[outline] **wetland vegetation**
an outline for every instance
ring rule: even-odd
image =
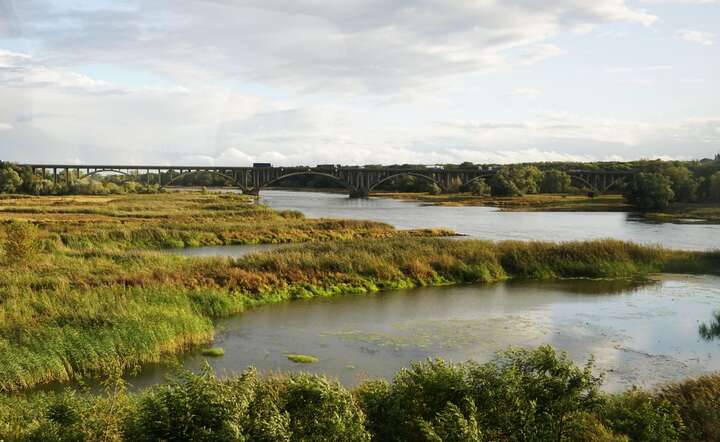
[[[677,419],[674,409],[654,406],[665,403],[656,393],[634,392],[602,399],[612,414],[604,415],[582,401],[597,394],[595,377],[546,349],[533,353],[520,353],[485,366],[430,363],[401,372],[392,384],[372,381],[351,392],[327,379],[304,374],[263,378],[249,372],[236,379],[218,380],[209,375],[185,375],[178,381],[134,396],[119,390],[109,396],[46,393],[14,394],[48,382],[73,380],[95,374],[117,380],[122,372],[211,340],[214,333],[213,318],[237,314],[261,304],[397,288],[498,281],[510,279],[639,278],[654,272],[718,274],[720,253],[675,251],[610,240],[564,243],[432,239],[452,232],[441,230],[398,231],[387,225],[373,222],[308,219],[295,212],[274,211],[254,204],[244,196],[228,194],[176,193],[104,196],[6,197],[0,201],[3,264],[0,273],[0,438],[67,440],[79,434],[91,439],[193,438],[211,440],[285,440],[347,440],[387,439],[387,428],[402,428],[394,440],[445,440],[449,437],[514,440],[541,429],[572,437],[570,421],[587,423],[615,440],[632,431],[663,431],[677,439],[690,424]],[[158,248],[223,244],[307,242],[302,246],[249,255],[241,258],[190,258],[157,252]],[[543,386],[525,382],[539,356],[562,366]],[[576,396],[567,400],[542,393],[552,385],[566,385],[566,375],[580,382]],[[503,419],[532,403],[540,409],[530,410],[517,430],[501,433]],[[411,398],[410,382],[426,382],[440,398],[451,395],[454,399]],[[410,405],[416,404],[409,414],[418,419],[400,424],[397,411],[378,409],[388,403],[398,411]],[[485,408],[509,400],[519,408],[500,412]],[[308,415],[326,409],[329,421],[310,423]],[[637,414],[663,411],[659,416],[637,418]]]
[[[449,363],[436,358],[400,370],[391,381],[370,380],[351,390],[325,377],[300,373],[262,377],[252,369],[231,378],[218,379],[208,370],[198,375],[183,371],[167,384],[155,386],[138,394],[128,394],[121,384],[110,384],[105,396],[69,392],[0,397],[0,439],[11,440],[73,441],[78,440],[144,441],[165,440],[232,441],[513,441],[531,440],[580,441],[711,441],[720,438],[720,407],[716,404],[720,391],[720,378],[716,375],[689,380],[650,391],[632,389],[620,394],[605,394],[599,389],[603,378],[594,375],[592,359],[580,367],[548,346],[533,350],[509,349],[486,363]]]

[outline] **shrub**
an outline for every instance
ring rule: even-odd
[[[648,441],[673,441],[678,440],[682,426],[682,421],[677,411],[677,407],[666,400],[654,398],[650,393],[634,388],[619,395],[608,397],[600,414],[605,425],[618,433],[628,436],[631,440]]]
[[[720,374],[714,374],[669,385],[663,388],[658,395],[659,400],[669,402],[674,406],[681,417],[685,428],[682,435],[683,439],[690,441],[720,441]]]
[[[339,384],[322,377],[301,373],[276,380],[280,393],[280,410],[290,416],[290,429],[293,440],[312,441],[336,441],[340,442],[369,441],[371,437],[365,428],[365,415],[352,395]]]
[[[501,439],[520,440],[530,438],[534,440],[562,440],[574,415],[595,411],[600,405],[599,389],[601,379],[592,375],[593,361],[589,360],[583,368],[577,367],[564,352],[558,354],[551,346],[543,346],[535,350],[511,349],[501,354],[493,361],[470,369],[470,377],[479,415],[478,420],[480,427],[492,440]]]
[[[200,375],[185,372],[168,384],[157,387],[143,397],[134,417],[130,422],[126,431],[127,440],[142,441],[172,440],[213,441],[241,440],[248,409],[254,397],[254,388],[257,382],[255,372],[247,372],[238,378],[228,382],[219,381],[211,373],[208,365]]]

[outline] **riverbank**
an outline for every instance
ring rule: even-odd
[[[583,367],[576,366],[567,356],[546,346],[531,350],[509,349],[485,364],[470,362],[455,364],[438,359],[415,364],[398,372],[391,381],[369,380],[351,391],[329,378],[302,373],[261,376],[251,369],[239,375],[220,380],[207,371],[197,375],[183,372],[168,384],[156,386],[138,394],[128,394],[121,383],[109,384],[107,395],[39,393],[27,396],[0,396],[0,440],[89,440],[138,441],[172,440],[365,441],[376,440],[401,441],[564,440],[569,441],[716,440],[720,433],[720,375],[713,375],[671,384],[651,392],[635,388],[619,394],[604,394],[599,389],[603,379],[595,375],[592,359]]]

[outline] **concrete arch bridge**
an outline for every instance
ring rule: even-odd
[[[346,189],[351,197],[365,197],[380,184],[396,177],[411,176],[436,184],[442,191],[447,191],[457,184],[465,185],[482,178],[487,179],[498,173],[499,169],[490,167],[456,168],[423,167],[409,168],[325,166],[309,167],[259,167],[181,166],[109,165],[24,164],[19,166],[29,167],[35,174],[57,183],[64,180],[69,184],[71,180],[85,178],[105,173],[125,175],[129,179],[150,184],[157,184],[162,188],[174,185],[184,177],[200,174],[211,174],[222,178],[247,194],[258,195],[259,191],[289,177],[301,175],[312,175],[330,178]],[[636,172],[630,171],[576,170],[568,171],[574,184],[596,193],[604,193],[614,188]]]

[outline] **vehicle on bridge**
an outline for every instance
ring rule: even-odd
[[[259,163],[253,163],[253,168],[271,168],[273,164],[269,163],[257,162]]]

